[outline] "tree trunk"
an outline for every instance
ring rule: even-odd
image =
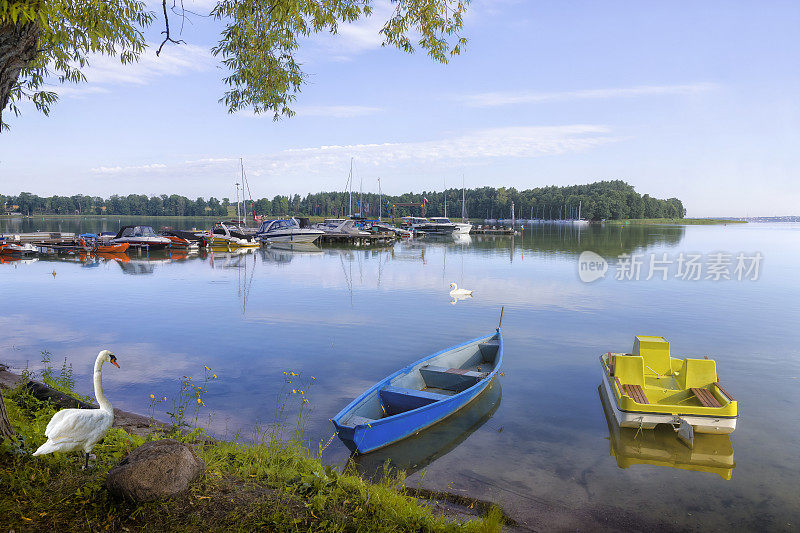
[[[7,438],[11,438],[14,434],[14,432],[7,415],[6,409],[3,401],[2,392],[0,392],[0,443]]]
[[[2,112],[6,107],[9,101],[11,91],[17,81],[21,71],[36,57],[39,43],[39,27],[34,23],[29,22],[24,24],[19,24],[15,26],[5,25],[0,26],[0,123],[2,123]]]

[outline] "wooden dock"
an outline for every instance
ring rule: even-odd
[[[470,234],[485,235],[513,235],[516,233],[512,227],[499,226],[477,225],[470,230]]]
[[[393,243],[397,240],[397,236],[393,233],[389,232],[377,233],[366,235],[355,235],[344,233],[340,234],[328,233],[321,235],[318,240],[320,244],[338,244],[342,245],[359,246],[384,245]]]
[[[0,238],[5,239],[10,242],[29,243],[36,245],[39,243],[50,244],[58,244],[73,243],[76,239],[76,233],[58,232],[32,232],[30,233],[12,233],[0,235]]]

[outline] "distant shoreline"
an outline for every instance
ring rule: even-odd
[[[717,219],[715,218],[655,218],[653,219],[628,219],[608,220],[604,221],[605,224],[618,225],[635,224],[639,225],[654,224],[698,225],[712,225],[734,223],[746,223],[749,221],[743,220]]]
[[[191,215],[187,216],[171,215],[116,215],[112,214],[100,215],[64,215],[52,214],[20,215],[0,214],[0,219],[15,219],[13,218],[54,220],[63,219],[90,219],[97,220],[118,218],[135,219],[191,219],[216,221],[226,217]],[[638,224],[666,224],[689,225],[706,225],[736,223],[747,223],[747,220],[740,220],[709,218],[655,218],[651,219],[614,219],[601,221],[601,223],[615,225]],[[310,216],[304,216],[314,222],[333,217]],[[470,222],[481,224],[485,222],[481,219],[470,219]],[[275,215],[276,218],[291,216],[287,215]],[[387,215],[382,219],[391,219]],[[557,219],[551,222],[559,222]]]

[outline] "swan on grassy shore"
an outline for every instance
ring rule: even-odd
[[[58,412],[52,417],[45,430],[45,436],[49,439],[33,453],[33,456],[56,452],[67,452],[80,450],[84,451],[86,462],[84,468],[88,467],[89,454],[96,443],[104,437],[111,427],[114,419],[113,408],[103,391],[102,384],[102,366],[104,362],[109,362],[119,368],[115,355],[107,350],[102,350],[97,356],[94,366],[94,393],[99,405],[99,409],[65,409]]]

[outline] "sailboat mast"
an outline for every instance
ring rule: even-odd
[[[239,185],[241,185],[237,182],[235,183],[236,189],[236,203],[237,221],[240,217],[240,213],[239,196]]]
[[[349,208],[348,215],[351,219],[352,217],[352,185],[353,163],[353,159],[351,156],[351,161],[350,172],[348,180],[349,188]]]
[[[446,183],[446,179],[443,178],[443,184],[444,192],[443,190],[444,200],[444,217],[447,218],[447,200]]]
[[[380,181],[380,177],[378,177],[379,193],[379,222],[381,221],[382,207],[382,194]]]
[[[465,199],[465,193],[464,178],[462,174],[462,223],[466,223],[466,218]]]
[[[245,227],[247,224],[246,205],[246,201],[244,197],[244,186],[243,184],[242,192],[243,218]],[[244,185],[245,181],[243,166],[243,160],[240,156],[241,179]]]

